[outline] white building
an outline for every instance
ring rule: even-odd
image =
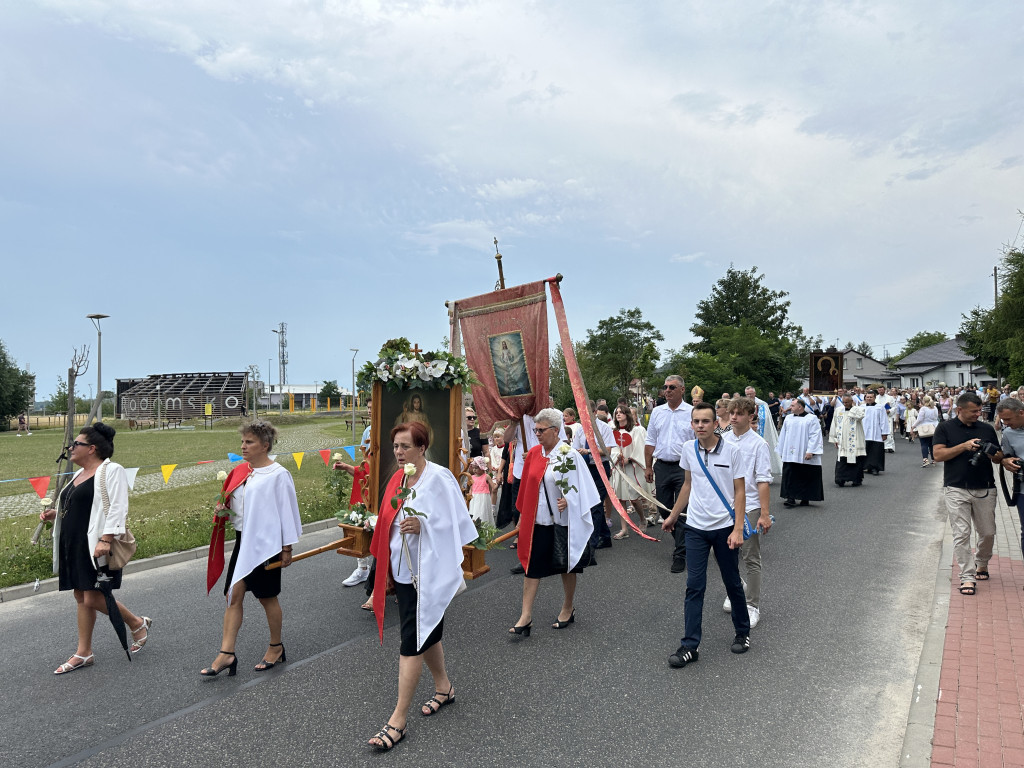
[[[960,387],[969,384],[984,386],[990,383],[997,383],[996,377],[990,375],[984,367],[977,365],[975,358],[964,351],[958,338],[954,338],[916,351],[898,361],[895,365],[900,375],[900,386],[904,388],[928,388],[940,386]]]

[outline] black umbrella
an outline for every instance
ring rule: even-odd
[[[108,616],[113,627],[130,662],[131,654],[129,648],[127,628],[119,609],[113,593],[112,584],[113,577],[109,573],[106,556],[98,559],[100,566],[97,572],[95,587],[103,593],[105,600]]]

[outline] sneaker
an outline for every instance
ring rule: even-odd
[[[730,598],[726,597],[726,598],[723,604],[723,612],[727,613],[731,613],[732,606]],[[746,590],[746,585],[745,581],[741,581],[744,591]]]
[[[747,652],[750,647],[749,635],[743,635],[737,634],[731,647],[731,651],[735,654],[742,654]]]
[[[686,562],[685,557],[681,558],[673,558],[672,564],[670,570],[671,573],[681,573],[686,571]]]
[[[513,574],[525,574],[525,569],[522,564],[518,564],[509,570]]]
[[[681,646],[676,652],[669,657],[668,662],[671,667],[676,668],[681,668],[692,662],[697,662],[699,655],[697,648],[688,648]]]
[[[759,621],[759,609],[755,607],[748,604],[747,606],[749,618],[750,628],[752,629],[756,627]]]
[[[342,582],[343,586],[350,587],[355,586],[367,580],[369,575],[369,568],[361,568],[357,566],[350,576]]]

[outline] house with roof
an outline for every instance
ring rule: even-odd
[[[996,377],[989,374],[986,369],[978,364],[975,358],[963,349],[961,336],[916,351],[894,363],[900,377],[900,387],[907,388],[946,386],[959,387],[969,384],[980,386],[985,386],[991,383],[998,384]]]
[[[870,384],[882,384],[888,387],[899,386],[899,374],[888,369],[885,363],[875,359],[853,348],[848,348],[842,351],[843,359],[843,380],[845,388],[864,387]]]

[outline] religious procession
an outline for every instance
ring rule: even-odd
[[[408,735],[410,712],[432,718],[456,702],[459,659],[445,653],[445,615],[468,581],[487,575],[486,551],[505,546],[515,551],[519,612],[509,613],[504,642],[527,644],[541,627],[569,634],[589,613],[576,599],[581,578],[596,565],[615,567],[616,547],[635,536],[637,546],[661,546],[664,572],[685,578],[679,638],[655,638],[670,669],[687,668],[701,659],[709,565],[715,562],[726,596],[721,608],[732,623],[731,654],[757,652],[755,628],[772,617],[761,597],[771,592],[772,563],[761,542],[778,525],[794,525],[799,518],[775,519],[781,510],[828,515],[830,498],[887,481],[887,454],[920,450],[922,470],[940,463],[962,594],[971,597],[988,575],[995,528],[995,466],[1020,476],[1024,436],[1024,387],[846,387],[836,350],[812,353],[808,369],[823,355],[831,362],[829,376],[816,376],[798,393],[758,392],[754,385],[715,397],[691,377],[669,372],[654,392],[619,398],[613,405],[589,393],[574,352],[558,277],[450,303],[450,351],[426,352],[400,338],[386,342],[367,369],[373,380],[368,422],[351,462],[336,456],[331,469],[352,479],[343,538],[309,552],[295,552],[303,529],[292,474],[274,459],[278,432],[269,417],[242,423],[239,461],[226,476],[215,508],[207,562],[207,593],[223,580],[224,611],[220,647],[196,673],[207,680],[238,675],[237,648],[248,592],[258,601],[266,620],[267,648],[252,671],[266,673],[288,663],[282,605],[283,571],[314,555],[333,551],[356,558],[355,569],[338,583],[366,590],[361,609],[374,615],[380,644],[399,650],[398,681],[388,692],[395,705],[366,745],[382,753],[397,747]],[[52,674],[65,675],[94,666],[92,639],[97,613],[110,617],[130,658],[159,638],[159,623],[113,598],[135,544],[127,529],[128,491],[124,467],[112,461],[115,431],[101,422],[82,428],[70,445],[69,458],[79,469],[39,519],[56,523],[54,546],[61,590],[73,591],[77,607],[78,646]],[[548,300],[550,294],[574,405],[558,409],[549,390]],[[534,616],[543,581],[557,575],[561,603],[555,616]],[[420,704],[413,701],[425,664],[434,693]],[[836,451],[830,479],[822,471],[826,444]],[[229,555],[225,538],[228,525],[236,532]]]

